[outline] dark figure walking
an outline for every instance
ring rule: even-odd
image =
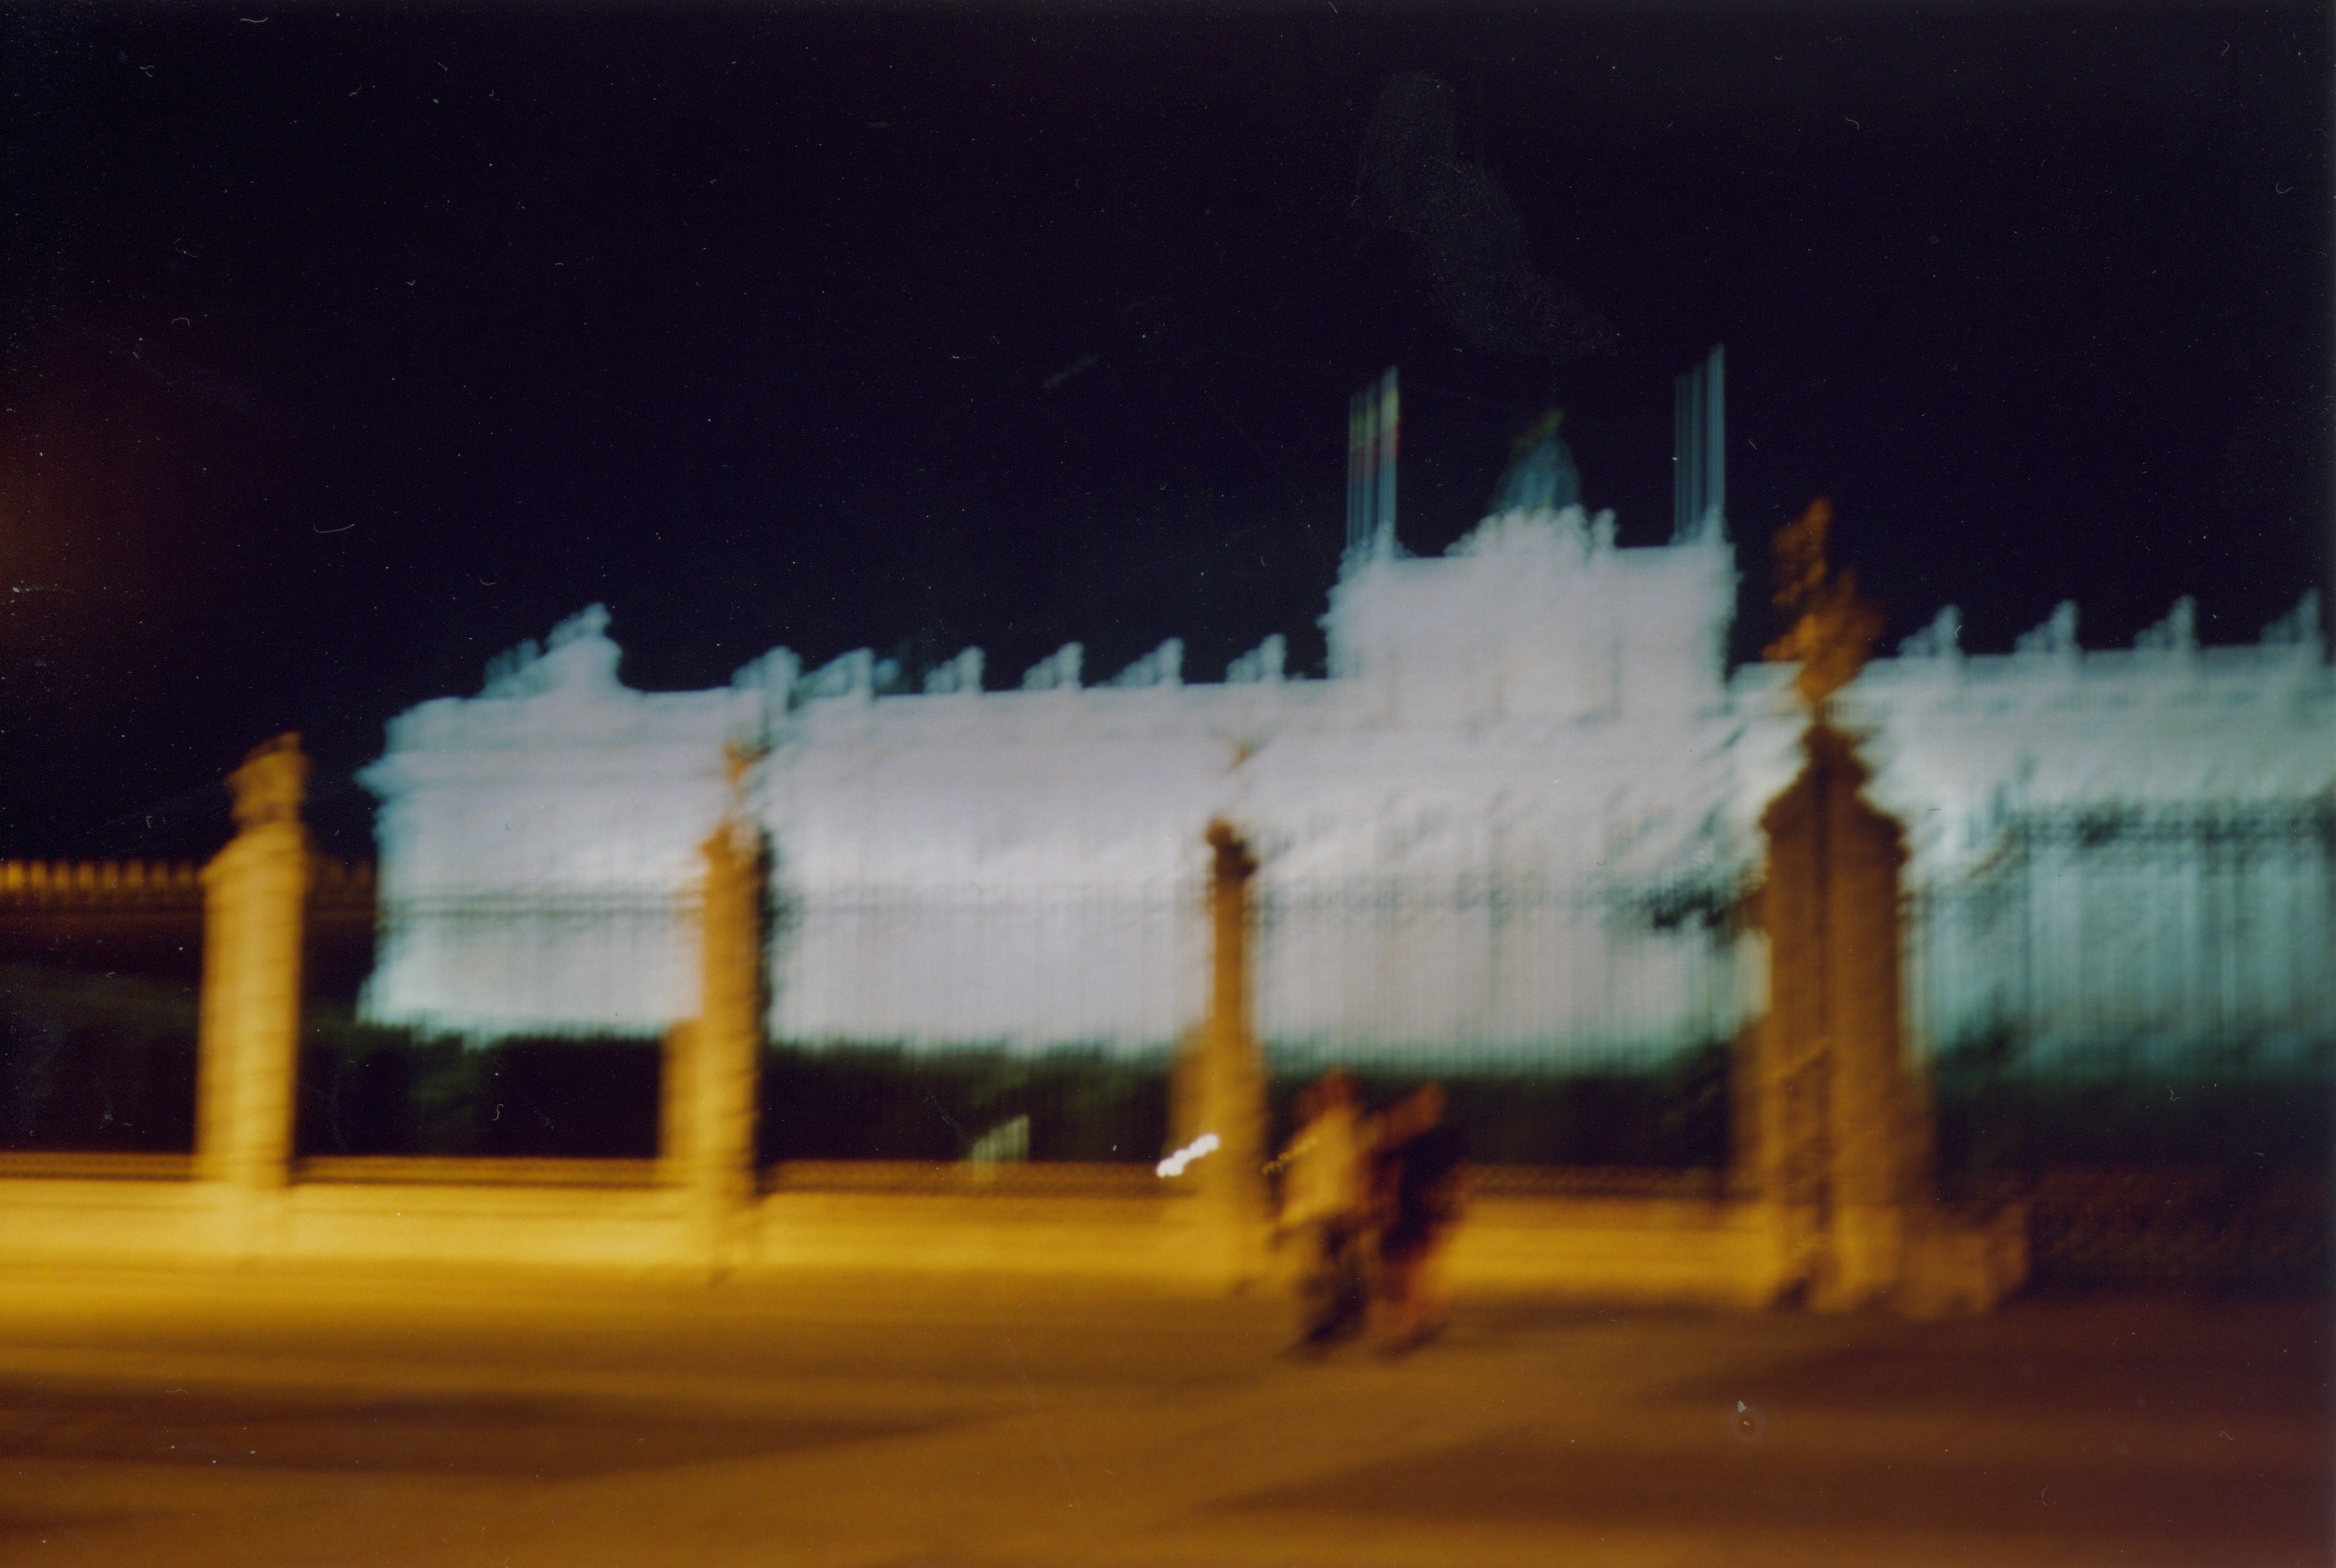
[[[1465,1204],[1465,1148],[1460,1130],[1444,1119],[1444,1096],[1440,1086],[1430,1084],[1389,1109],[1385,1118],[1378,1157],[1378,1190],[1386,1220],[1379,1242],[1381,1285],[1377,1337],[1382,1349],[1397,1353],[1434,1337],[1444,1329],[1449,1312],[1441,1278],[1443,1256]]]
[[[1280,1162],[1283,1177],[1280,1232],[1304,1248],[1299,1281],[1302,1348],[1320,1349],[1358,1329],[1368,1305],[1364,1147],[1360,1131],[1358,1098],[1350,1076],[1335,1069],[1299,1094],[1297,1108],[1301,1125]]]

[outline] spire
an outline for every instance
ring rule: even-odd
[[[1396,472],[1399,423],[1397,369],[1391,367],[1350,400],[1347,521],[1347,552],[1349,559],[1391,557],[1395,552]]]
[[[1697,541],[1714,530],[1724,531],[1726,491],[1724,346],[1716,346],[1702,364],[1675,380],[1674,543]]]

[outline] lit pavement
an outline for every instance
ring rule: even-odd
[[[0,1290],[0,1559],[12,1563],[908,1564],[1531,1563],[2307,1563],[2331,1561],[2332,1448],[2324,1302],[2027,1301],[1975,1323],[1637,1311],[1465,1302],[1445,1341],[1392,1363],[1351,1348],[1319,1364],[1276,1357],[1288,1313],[1278,1299],[1173,1300],[1096,1284],[853,1280],[693,1287],[511,1280],[432,1286],[386,1277],[15,1278]]]

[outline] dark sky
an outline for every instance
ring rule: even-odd
[[[985,645],[994,686],[1071,638],[1097,677],[1173,634],[1199,679],[1275,629],[1311,669],[1341,533],[1346,396],[1389,363],[1406,392],[1400,533],[1425,554],[1474,523],[1521,428],[1562,405],[1591,505],[1617,508],[1626,545],[1668,537],[1671,377],[1722,340],[1729,351],[1730,521],[1747,578],[1738,655],[1768,637],[1766,539],[1818,493],[1835,499],[1840,546],[1902,635],[1960,601],[1971,649],[1993,651],[2074,597],[2088,646],[2122,645],[2189,591],[2207,641],[2245,641],[2329,574],[2330,28],[2322,7],[1425,7],[704,8],[300,7],[258,0],[236,8],[17,8],[0,25],[7,224],[0,262],[0,855],[201,853],[225,831],[217,779],[256,740],[290,727],[310,737],[328,842],[365,852],[351,770],[379,752],[383,720],[422,698],[476,690],[483,660],[594,599],[607,601],[635,685],[704,687],[776,642],[815,662],[860,645],[920,660]]]

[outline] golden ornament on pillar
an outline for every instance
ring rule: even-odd
[[[1831,573],[1826,557],[1832,511],[1829,500],[1821,496],[1795,521],[1778,531],[1774,541],[1776,589],[1773,602],[1796,617],[1789,630],[1763,651],[1767,661],[1799,664],[1795,687],[1814,708],[1856,677],[1880,638],[1885,618],[1882,608],[1859,595],[1854,569]]]
[[[242,765],[228,776],[227,783],[233,797],[232,813],[238,828],[245,830],[298,819],[310,763],[301,750],[297,733],[287,733],[252,748]]]

